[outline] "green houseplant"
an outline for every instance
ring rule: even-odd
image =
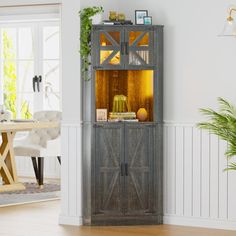
[[[91,18],[97,14],[104,12],[103,7],[99,7],[93,6],[94,7],[89,7],[85,8],[80,11],[79,12],[81,22],[80,41],[80,51],[82,63],[81,62],[82,72],[82,76],[85,80],[89,80],[90,78],[88,75],[89,67],[91,63],[90,61],[91,49],[91,36],[92,20]]]
[[[236,107],[228,102],[222,98],[218,98],[219,104],[219,110],[218,112],[213,110],[209,108],[205,109],[200,109],[200,112],[207,117],[208,117],[208,121],[199,123],[197,127],[208,130],[212,133],[218,136],[223,140],[227,141],[228,144],[228,148],[224,155],[227,155],[229,159],[236,155]],[[228,165],[228,167],[224,170],[236,170],[236,162],[231,161]]]

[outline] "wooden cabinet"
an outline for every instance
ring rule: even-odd
[[[83,169],[83,224],[88,225],[122,225],[145,224],[162,224],[163,212],[163,159],[162,152],[163,92],[163,26],[111,26],[97,25],[92,27],[92,76],[90,81],[83,81],[83,135],[82,139]],[[113,111],[114,98],[117,94],[127,98],[128,112],[135,113],[143,106],[148,114],[146,122],[125,121],[97,122],[96,117],[96,109],[106,109],[108,114]]]
[[[125,174],[126,172],[125,185],[125,214],[128,215],[140,215],[144,216],[146,215],[155,214],[156,210],[153,201],[156,197],[154,193],[154,161],[155,157],[154,148],[155,142],[156,124],[125,124],[125,138],[124,136],[125,143],[125,162],[126,166]],[[155,171],[159,171],[156,168]]]
[[[111,125],[95,125],[95,151],[94,155],[95,165],[94,172],[95,170],[95,190],[94,194],[95,204],[95,208],[94,215],[102,214],[107,216],[114,215],[123,215],[123,202],[122,202],[124,186],[123,185],[123,175],[121,175],[121,168],[125,159],[123,155],[124,151],[123,141],[124,135],[124,129],[123,125],[117,124],[113,124]]]
[[[154,67],[156,62],[154,56],[153,52],[155,51],[154,38],[155,26],[93,26],[92,44],[94,49],[93,50],[94,53],[92,57],[93,59],[93,65],[95,69],[132,69],[145,68],[149,69]]]
[[[121,220],[127,220],[126,217],[131,217],[137,221],[136,217],[154,216],[158,212],[154,203],[158,196],[155,193],[155,187],[154,175],[154,171],[158,172],[161,169],[156,169],[154,161],[156,157],[154,150],[157,128],[156,124],[129,124],[119,123],[117,124],[95,124],[95,147],[94,158],[95,162],[94,169],[95,173],[94,178],[94,192],[93,197],[95,200],[95,208],[93,213],[94,223],[96,220],[101,224],[114,224]],[[157,219],[150,222],[157,223]],[[140,223],[146,222],[141,219]]]

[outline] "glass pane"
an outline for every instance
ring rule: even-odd
[[[26,28],[19,28],[19,39],[18,43],[19,51],[19,59],[33,59],[34,55],[33,54],[33,40],[32,29],[28,27]]]
[[[33,86],[32,79],[34,76],[34,65],[33,61],[19,61],[18,68],[19,73],[18,74],[17,82],[19,83],[18,88],[19,92],[33,92]]]
[[[45,92],[44,99],[44,104],[43,109],[46,110],[60,110],[60,97],[59,93],[55,93],[50,92],[46,93]]]
[[[129,45],[132,46],[132,45],[139,36],[141,37],[137,44],[137,46],[148,46],[149,44],[149,34],[147,31],[146,33],[137,31],[132,31],[130,32],[129,33]],[[142,37],[140,36],[143,35]]]
[[[59,61],[57,60],[53,61],[44,61],[44,91],[48,91],[59,92],[60,90],[59,82],[60,84],[59,75]]]
[[[12,118],[15,119],[17,114],[16,109],[16,94],[15,92],[11,93],[13,92],[7,92],[9,91],[4,90],[4,106],[6,110],[8,110],[12,112]]]
[[[17,55],[16,46],[16,29],[14,28],[4,28],[1,30],[1,34],[2,42],[3,42],[1,46],[1,53],[2,53],[1,57],[2,59],[11,60],[15,60]]]
[[[144,63],[145,62],[147,64],[149,64],[149,51],[144,51],[145,50],[141,51],[136,51],[134,52],[130,51],[129,56],[129,64],[134,65],[140,65],[142,64],[141,61],[142,58]],[[140,58],[136,55],[138,54],[140,57]]]
[[[105,61],[114,51],[110,50],[100,50],[100,64],[103,64]],[[108,64],[115,65],[116,65],[120,64],[120,52],[118,51],[108,62]]]
[[[16,91],[17,87],[16,82],[16,65],[15,61],[7,60],[6,59],[3,63],[3,96],[5,108],[13,113],[13,117],[15,118],[16,116]]]
[[[18,106],[18,117],[22,119],[31,119],[34,111],[34,94],[32,93],[19,93],[21,94],[17,94]]]
[[[108,36],[104,33],[100,33],[100,45],[103,46],[110,46],[108,45],[112,46],[111,45],[115,46],[115,42],[114,44],[115,41],[119,46],[120,42],[120,32],[107,32]],[[111,39],[108,37],[109,35],[111,38]],[[111,41],[114,40],[114,42]]]
[[[44,27],[43,32],[43,58],[46,59],[59,59],[59,27],[55,26],[50,26],[52,27]]]

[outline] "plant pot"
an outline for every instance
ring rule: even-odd
[[[102,22],[102,15],[103,17],[102,13],[99,13],[91,17],[92,23],[94,25],[103,23]]]

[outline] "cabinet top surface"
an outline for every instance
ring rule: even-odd
[[[128,27],[126,28],[130,27],[132,28],[136,27],[139,28],[137,27],[151,28],[149,27],[156,28],[162,28],[165,26],[163,25],[112,25],[100,24],[91,25],[94,27],[94,28],[99,27],[118,27],[116,28],[123,27]]]

